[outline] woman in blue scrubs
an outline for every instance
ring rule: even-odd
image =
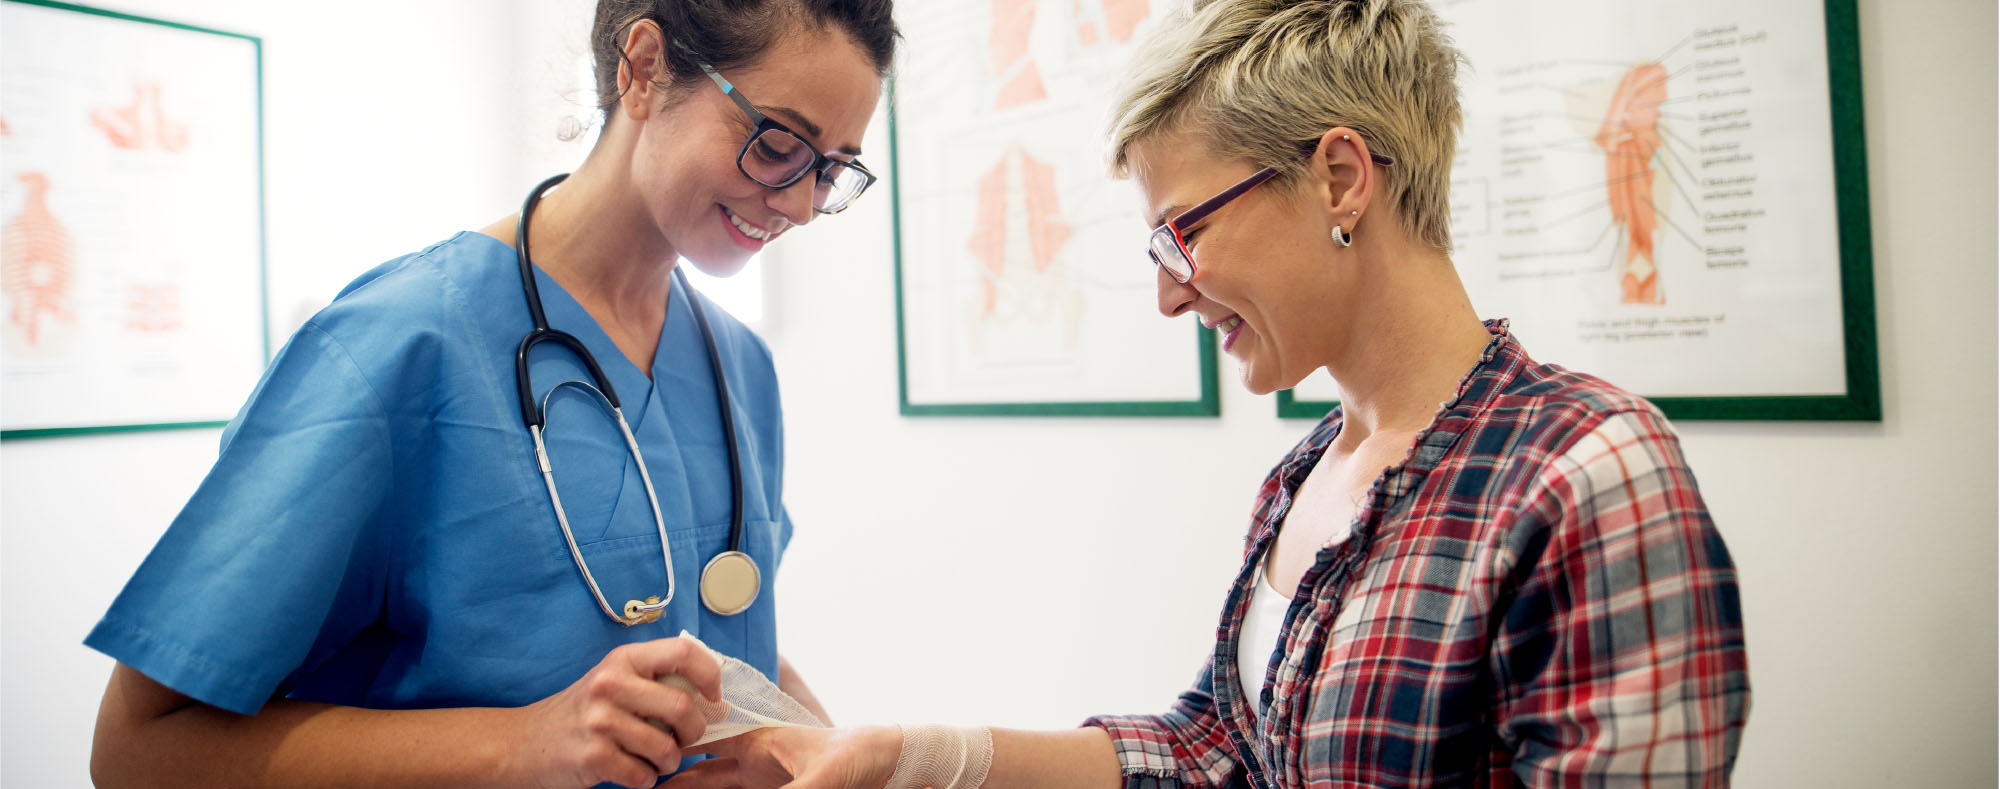
[[[644,481],[618,426],[583,389],[557,383],[592,378],[575,353],[550,343],[535,347],[529,361],[533,400],[547,399],[545,443],[577,557],[558,522],[516,391],[515,351],[533,325],[516,261],[517,215],[384,264],[354,282],[291,339],[226,432],[215,467],[85,643],[118,660],[100,711],[91,771],[99,785],[651,785],[675,768],[703,726],[692,697],[655,680],[678,673],[711,699],[719,694],[716,661],[675,634],[684,631],[776,678],[788,692],[818,706],[776,650],[773,578],[792,529],[782,501],[782,417],[770,353],[757,335],[704,301],[716,351],[713,366],[690,292],[669,276],[679,257],[714,275],[729,275],[768,242],[857,196],[859,141],[876,105],[897,37],[888,0],[600,1],[591,35],[605,126],[586,162],[541,200],[530,221],[533,273],[549,326],[580,339],[618,395],[657,498],[665,550]],[[743,612],[724,615],[702,605],[702,567],[730,546],[733,439],[741,472],[741,545],[762,575],[762,594]],[[599,607],[592,584],[612,603],[663,596],[678,581],[657,621],[617,622]],[[726,379],[735,436],[724,430],[716,372]],[[796,183],[767,183],[786,161],[803,161]]]

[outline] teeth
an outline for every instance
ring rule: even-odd
[[[1242,318],[1233,316],[1217,324],[1216,330],[1226,333],[1232,331],[1242,323]]]
[[[774,234],[760,230],[743,220],[725,207],[724,211],[731,223],[743,234],[755,240],[768,241]]]

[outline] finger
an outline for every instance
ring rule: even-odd
[[[706,648],[694,640],[675,637],[643,642],[622,647],[635,671],[642,676],[654,679],[678,675],[688,680],[707,701],[718,701],[722,700],[720,663]]]
[[[660,773],[657,767],[648,760],[608,744],[599,743],[592,751],[592,755],[586,761],[589,771],[605,781],[622,786],[643,789],[654,786]]]
[[[645,763],[652,775],[641,786],[651,787],[659,776],[673,772],[678,766],[683,756],[674,739],[669,733],[630,716],[620,715],[618,719],[597,727],[624,753]]]
[[[706,719],[697,707],[698,700],[683,692],[660,683],[635,676],[625,676],[617,679],[608,699],[612,704],[638,718],[665,728],[671,735],[677,747],[691,745],[702,737],[706,729]]]

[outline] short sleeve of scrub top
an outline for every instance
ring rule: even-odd
[[[727,547],[730,528],[730,470],[713,374],[685,292],[675,285],[650,378],[627,358],[572,297],[536,270],[550,325],[575,335],[592,351],[618,394],[655,486],[672,558],[674,596],[660,621],[627,628],[602,614],[570,555],[537,465],[518,401],[513,354],[530,324],[512,247],[479,233],[463,233],[419,253],[390,262],[359,278],[287,343],[228,429],[212,470],[85,643],[196,700],[247,715],[277,696],[380,709],[524,705],[563,690],[619,644],[690,633],[776,677],[774,572],[793,529],[783,506],[781,411],[769,351],[755,335],[715,305],[704,302],[729,382],[743,468],[744,546],[763,574],[762,594],[747,612],[720,617],[701,606],[698,581],[702,565]],[[547,439],[557,485],[580,550],[612,607],[668,591],[663,551],[643,485],[614,422],[572,386],[548,396]],[[545,343],[530,358],[538,402],[561,380],[590,380],[574,357]]]

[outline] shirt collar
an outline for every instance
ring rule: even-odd
[[[1490,338],[1479,359],[1461,380],[1453,398],[1441,404],[1431,424],[1418,437],[1411,452],[1397,465],[1389,467],[1383,474],[1385,500],[1391,500],[1411,490],[1440,462],[1460,436],[1487,411],[1521,367],[1526,355],[1511,334],[1509,318],[1484,321]],[[1297,452],[1280,467],[1285,491],[1295,493],[1343,426],[1343,412],[1337,407],[1317,427],[1301,452]]]

